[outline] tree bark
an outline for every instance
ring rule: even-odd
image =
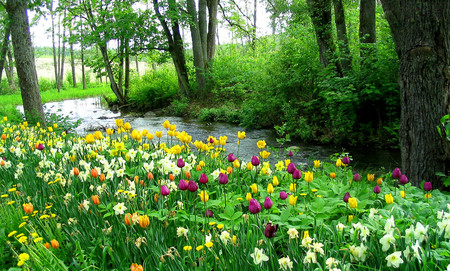
[[[71,61],[72,79],[73,87],[75,88],[77,87],[76,78],[75,61],[74,53],[73,44],[74,43],[70,42],[70,51]],[[70,38],[72,36],[72,32],[70,30],[69,34]]]
[[[14,61],[11,50],[8,45],[7,55],[8,57],[8,62],[6,65],[5,69],[9,84],[9,87],[11,91],[15,91],[17,88],[15,81],[14,74]]]
[[[436,175],[437,172],[448,173],[450,166],[449,155],[444,152],[449,142],[441,138],[436,128],[439,124],[442,116],[449,113],[450,75],[449,71],[450,61],[450,1],[444,0],[423,0],[419,1],[401,0],[381,0],[383,8],[391,29],[399,60],[399,82],[401,97],[401,111],[400,140],[402,159],[402,172],[406,174],[412,184],[418,186],[423,180],[432,182],[434,188],[442,187],[442,183]]]
[[[335,13],[335,21],[337,33],[337,37],[339,41],[338,46],[339,44],[340,58],[341,64],[344,71],[352,71],[352,57],[350,53],[349,42],[348,42],[346,25],[344,8],[342,0],[333,0],[334,9]]]
[[[205,0],[199,0],[198,3],[199,8],[198,11],[198,22],[200,37],[202,49],[202,52],[205,64],[204,64],[206,67],[207,57],[206,59],[207,53],[207,32],[208,28],[207,21],[207,1]]]
[[[86,89],[86,83],[85,72],[84,55],[84,47],[85,46],[81,45],[81,63],[82,79],[82,83],[83,89]]]
[[[45,125],[45,120],[39,88],[38,80],[36,70],[34,54],[32,47],[27,12],[27,1],[15,0],[7,0],[6,4],[6,8],[11,26],[11,34],[17,71],[19,78],[19,82],[25,115],[28,120],[33,122],[38,121]]]
[[[60,85],[59,88],[62,88],[64,80],[64,71],[65,53],[66,49],[65,45],[66,41],[66,28],[65,24],[63,25],[62,48],[61,56],[60,69],[59,75],[60,79],[59,81]],[[66,10],[64,10],[64,20],[66,16]]]
[[[101,52],[107,74],[110,81],[111,88],[118,100],[119,104],[124,104],[124,97],[115,80],[114,75],[112,69],[107,51],[107,48],[105,44],[99,44],[99,48]]]
[[[340,63],[333,60],[334,56],[336,50],[332,35],[331,14],[331,0],[307,0],[308,5],[310,9],[310,14],[315,31],[319,49],[319,54],[321,63],[324,67],[328,67],[333,61],[335,62],[336,70],[340,76],[342,75]]]
[[[53,57],[54,67],[54,71],[56,86],[58,90],[58,92],[60,91],[59,86],[59,74],[58,72],[59,68],[57,58],[56,44],[55,37],[55,21],[54,17],[53,2],[51,5],[50,15],[51,13],[51,21],[52,41]]]
[[[208,65],[207,66],[208,70],[211,70],[213,66],[213,62],[215,54],[216,44],[215,39],[217,31],[218,19],[217,21],[218,4],[218,0],[210,0],[208,5],[209,17],[208,29],[207,38],[207,61]]]
[[[136,68],[137,74],[140,75],[139,72],[139,62],[137,54],[135,58]]]
[[[10,23],[6,22],[5,31],[1,49],[0,52],[0,81],[1,83],[3,71],[5,66],[5,62],[7,57],[7,53],[9,46],[10,28],[9,24]]]
[[[375,53],[376,33],[376,0],[360,0],[360,22],[359,35],[361,47],[360,50],[360,54],[362,59],[362,63],[364,63],[364,60],[371,57]]]
[[[130,51],[129,42],[127,39],[125,42],[125,72],[124,91],[124,97],[127,98],[129,93],[130,77]]]

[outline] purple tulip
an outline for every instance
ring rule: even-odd
[[[204,184],[208,183],[208,179],[207,175],[206,175],[203,173],[202,173],[199,180],[200,183]]]
[[[166,196],[170,194],[170,191],[166,185],[162,185],[160,189],[161,195]]]
[[[345,156],[347,157],[343,157],[342,162],[343,164],[347,165],[351,162],[350,161],[349,157]]]
[[[273,203],[271,199],[269,198],[271,197],[266,197],[263,205],[265,209],[270,209],[272,207]]]
[[[231,152],[228,156],[228,160],[229,162],[233,162],[237,159],[236,158]]]
[[[219,183],[222,184],[227,184],[229,180],[228,179],[228,175],[221,173],[219,175]]]
[[[209,143],[213,144],[214,143],[214,139],[212,137],[209,139]]]
[[[353,179],[355,182],[359,182],[361,179],[361,178],[360,174],[356,173],[355,175],[354,173]]]
[[[260,160],[257,156],[253,156],[251,159],[251,162],[253,166],[258,166],[260,164]]]
[[[255,214],[259,213],[261,211],[261,207],[260,203],[255,199],[253,197],[249,202],[249,209],[250,213]]]
[[[37,148],[37,149],[41,151],[45,149],[43,148],[45,148],[43,144],[39,144]]]
[[[264,235],[268,238],[273,238],[275,235],[279,227],[277,223],[277,225],[273,225],[270,221],[266,226],[265,230],[264,231]]]
[[[188,189],[188,183],[184,180],[183,179],[179,181],[178,188],[183,191]]]
[[[296,180],[301,178],[302,174],[301,174],[300,170],[295,169],[292,175],[294,180],[295,178]]]
[[[399,179],[401,176],[402,175],[400,170],[399,168],[395,168],[392,173],[392,177],[395,179]]]
[[[374,188],[373,192],[376,194],[379,194],[381,191],[381,189],[377,184]]]
[[[432,186],[431,182],[425,182],[424,185],[424,190],[427,191],[427,192],[432,190]]]
[[[196,182],[191,180],[190,180],[187,186],[188,190],[191,192],[196,192],[198,190],[198,186]]]
[[[285,200],[288,196],[286,192],[285,191],[281,191],[283,192],[280,192],[280,199]]]
[[[404,185],[408,183],[409,181],[406,175],[401,175],[400,180],[399,179],[400,184]]]
[[[290,163],[287,168],[287,172],[291,174],[293,174],[296,169],[296,167],[294,163]]]
[[[179,168],[183,168],[185,165],[185,163],[181,157],[179,160],[178,158],[177,165]]]
[[[209,217],[213,217],[213,213],[209,208],[206,212],[206,216]]]
[[[290,157],[294,156],[293,155],[292,149],[290,152],[289,150],[288,156]]]
[[[6,157],[2,157],[2,160],[6,161]]]
[[[351,197],[348,191],[343,198],[343,201],[347,203],[348,203],[349,198]]]

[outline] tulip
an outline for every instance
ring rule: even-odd
[[[288,173],[293,174],[296,169],[295,164],[293,163],[289,163],[287,167],[287,171]]]
[[[304,177],[306,182],[309,183],[311,183],[313,180],[313,172],[308,172],[310,171],[306,172]]]
[[[336,173],[332,172],[331,174],[330,172],[330,177],[333,179],[337,178],[336,177]]]
[[[23,207],[24,211],[26,214],[30,214],[33,213],[33,207],[32,203],[27,203],[25,204],[24,202]]]
[[[213,217],[213,213],[209,208],[206,212],[206,216],[209,217]]]
[[[209,143],[213,144],[214,143],[214,139],[211,137],[210,136]]]
[[[228,175],[221,173],[219,175],[219,183],[222,184],[227,184],[229,180],[228,179]]]
[[[177,165],[179,168],[183,168],[185,165],[185,163],[181,157],[179,160],[178,158]]]
[[[251,162],[248,162],[246,166],[247,168],[247,170],[252,170],[253,168],[253,166]]]
[[[52,248],[56,249],[59,248],[59,242],[55,239],[54,239],[50,241]]]
[[[99,205],[100,204],[100,200],[98,195],[94,195],[92,196],[92,200],[94,204],[95,205]]]
[[[424,190],[427,191],[427,192],[432,190],[432,186],[431,182],[424,182]]]
[[[98,173],[97,169],[93,168],[92,170],[91,168],[91,175],[93,178],[97,178],[99,174]]]
[[[379,194],[381,192],[381,188],[377,185],[375,186],[373,191],[375,192],[373,193]]]
[[[319,168],[321,165],[321,161],[319,160],[314,160],[314,166],[315,168]]]
[[[148,172],[147,178],[149,179],[147,180],[150,180],[154,178],[153,174],[151,173],[153,172]]]
[[[385,200],[387,204],[392,204],[394,202],[394,198],[393,198],[392,194],[386,194],[385,196]]]
[[[291,183],[289,187],[289,189],[291,192],[295,192],[296,188],[297,188],[297,184]]]
[[[73,167],[73,172],[75,176],[78,176],[80,172],[78,168],[76,166],[74,169]]]
[[[141,216],[140,214],[139,219],[139,223],[140,227],[145,229],[146,228],[149,226],[150,222],[149,217],[147,215],[143,215]]]
[[[368,181],[374,181],[374,174],[367,174],[367,177]]]
[[[258,166],[260,164],[260,160],[257,156],[253,156],[251,159],[251,164],[254,166]]]
[[[342,162],[344,165],[348,165],[350,162],[349,156],[348,158],[347,156],[342,158]]]
[[[401,175],[400,180],[399,179],[400,184],[404,185],[408,183],[409,181],[406,175]]]
[[[358,203],[356,198],[352,198],[352,197],[348,199],[349,207],[354,209],[357,208],[358,204]]]
[[[252,195],[249,191],[246,195],[246,200],[249,201],[252,199]]]
[[[235,161],[234,159],[233,166],[235,168],[240,168],[240,163],[238,159],[236,159]]]
[[[280,192],[280,199],[285,200],[288,196],[286,192],[285,191],[281,191],[283,192]]]
[[[207,175],[206,175],[203,173],[202,173],[199,180],[200,183],[204,184],[208,183],[208,179]]]
[[[300,179],[302,175],[300,171],[300,170],[295,169],[293,173],[292,174],[293,179]]]
[[[400,191],[400,194],[403,199],[404,197],[405,199],[406,195],[405,191]]]
[[[107,179],[106,178],[105,174],[101,173],[103,174],[100,174],[99,180],[101,181],[99,182],[103,182]]]
[[[196,192],[198,190],[198,186],[196,182],[191,180],[188,183],[188,190],[191,192]]]
[[[133,223],[132,216],[130,213],[127,213],[125,216],[124,221],[127,226],[129,226]]]
[[[360,174],[356,173],[355,175],[354,173],[353,179],[355,182],[359,182],[361,179],[361,178]]]
[[[231,152],[228,156],[228,160],[229,162],[233,162],[237,159],[236,158]]]
[[[252,191],[253,194],[256,194],[258,192],[258,188],[256,183],[252,183],[254,184],[250,185],[250,187]]]
[[[279,181],[277,177],[278,176],[274,176],[272,181],[273,185],[274,186],[278,186],[279,185]]]
[[[277,225],[273,225],[270,221],[266,226],[264,231],[264,235],[268,238],[273,238],[275,235],[279,227],[277,223]]]
[[[288,154],[289,157],[292,157],[294,155],[291,149]]]
[[[201,194],[197,194],[200,196],[200,200],[205,203],[209,201],[209,193],[208,195],[207,191],[203,191],[201,192],[199,193]]]
[[[166,185],[162,185],[160,189],[161,195],[166,196],[170,194],[170,191]]]
[[[266,197],[263,205],[265,209],[270,209],[272,207],[273,203],[271,199],[269,198],[271,197]]]
[[[289,204],[293,206],[294,205],[296,204],[298,197],[299,196],[295,196],[291,195],[289,197]]]
[[[188,182],[182,179],[183,180],[180,180],[178,185],[179,189],[183,191],[188,189]]]
[[[270,195],[271,194],[275,191],[274,190],[272,183],[269,183],[267,187],[267,191]]]
[[[252,198],[249,202],[249,209],[250,213],[255,214],[259,213],[261,210],[261,206],[259,202],[255,199]]]
[[[132,265],[130,267],[130,271],[144,271],[143,266],[136,263],[132,263]]]
[[[336,167],[341,167],[342,165],[342,160],[341,159],[337,159],[336,162]]]
[[[399,168],[395,168],[392,173],[392,177],[395,179],[399,179],[401,176],[402,175],[400,170]]]
[[[43,144],[39,144],[37,148],[37,149],[41,151],[45,149],[43,148],[45,148]]]
[[[348,203],[349,198],[351,198],[350,194],[349,193],[348,191],[344,196],[343,199],[344,202]]]

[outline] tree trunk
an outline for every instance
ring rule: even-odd
[[[333,0],[335,15],[335,21],[337,33],[337,37],[339,41],[340,59],[343,71],[352,71],[352,57],[350,53],[349,44],[347,36],[347,32],[346,25],[344,8],[342,0]]]
[[[307,0],[308,5],[310,9],[310,14],[315,31],[319,49],[320,60],[323,66],[326,67],[331,64],[329,63],[335,62],[336,70],[340,76],[342,74],[340,64],[339,62],[334,61],[335,47],[332,34],[331,15],[331,0]]]
[[[9,87],[11,91],[15,91],[17,88],[15,81],[14,74],[14,61],[11,50],[8,45],[7,55],[8,57],[8,62],[6,65],[5,69],[9,84]]]
[[[38,121],[45,125],[45,121],[36,70],[34,54],[32,46],[27,13],[27,1],[17,0],[7,0],[6,4],[6,8],[11,26],[11,34],[17,71],[19,78],[19,82],[25,115],[27,119],[33,122]]]
[[[73,87],[75,88],[77,87],[76,78],[75,61],[74,53],[73,44],[74,43],[70,42],[70,51],[71,61],[72,79]],[[70,38],[72,35],[71,30],[69,33]]]
[[[86,89],[86,83],[85,72],[84,55],[84,47],[85,46],[81,45],[81,65],[82,77],[82,81],[83,89]]]
[[[360,54],[362,59],[362,63],[364,63],[365,59],[369,58],[373,55],[375,51],[376,35],[376,0],[360,0],[360,22],[359,35],[361,46],[360,50]]]
[[[402,172],[406,174],[412,184],[418,186],[422,180],[431,181],[435,188],[442,187],[442,183],[436,175],[437,172],[448,173],[450,166],[449,156],[444,152],[449,142],[441,138],[436,128],[439,124],[442,116],[449,113],[450,78],[449,74],[450,58],[450,0],[423,0],[419,1],[401,0],[381,0],[383,8],[391,29],[399,60],[399,82],[401,97],[401,111],[400,140],[402,159]]]
[[[105,44],[99,44],[99,48],[101,52],[103,59],[106,71],[110,81],[110,85],[112,90],[116,96],[120,105],[124,104],[124,99],[123,94],[120,90],[115,80],[114,75],[112,69],[107,51],[107,48]]]
[[[64,23],[63,27],[62,46],[61,59],[60,66],[60,70],[59,74],[60,78],[59,82],[60,84],[60,88],[62,88],[64,80],[64,70],[65,54],[66,46],[65,48],[66,38],[66,27]],[[66,10],[64,10],[64,20],[66,16]]]
[[[212,69],[216,46],[215,39],[217,31],[218,19],[217,21],[218,4],[218,0],[210,0],[208,5],[209,15],[208,31],[207,38],[207,66],[208,70]]]
[[[7,57],[7,53],[9,45],[10,27],[8,22],[6,22],[4,37],[1,48],[0,53],[0,81],[1,83],[2,79],[3,70],[5,66],[5,62]]]
[[[119,92],[123,94],[124,93],[123,88],[123,82],[124,64],[124,38],[120,38],[122,39],[118,39],[118,46],[117,50],[118,50],[117,56],[119,60],[118,75],[118,81],[117,85],[118,85]]]
[[[136,68],[137,74],[140,75],[139,72],[139,63],[137,54],[135,58]]]
[[[198,22],[200,37],[202,49],[203,58],[205,63],[204,66],[206,66],[207,58],[206,59],[207,53],[207,32],[208,28],[207,21],[207,1],[205,0],[199,0],[198,3],[199,7],[198,12]]]
[[[191,34],[194,60],[194,64],[196,71],[196,79],[197,83],[198,91],[201,96],[205,94],[206,92],[205,66],[205,62],[203,52],[202,42],[197,19],[197,13],[194,0],[187,0],[187,11],[191,18],[190,23],[190,30]]]
[[[130,77],[130,53],[129,42],[127,39],[125,42],[125,75],[124,90],[124,94],[125,98],[127,98],[129,93]]]
[[[253,23],[252,38],[251,42],[253,49],[255,46],[256,36],[256,32],[257,24],[256,26],[257,20],[257,0],[254,0],[254,6]]]
[[[54,67],[54,71],[56,86],[59,93],[59,79],[58,72],[59,68],[57,58],[56,46],[55,35],[55,25],[54,12],[51,5],[51,11],[50,9],[51,17],[51,22],[52,40],[53,57]]]

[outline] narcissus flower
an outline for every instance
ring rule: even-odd
[[[258,265],[260,264],[262,267],[263,262],[268,261],[269,259],[267,255],[265,255],[263,250],[255,247],[254,253],[251,254],[251,258],[252,257],[255,264]]]
[[[387,265],[388,267],[391,266],[395,268],[399,268],[400,264],[401,264],[404,262],[401,258],[402,251],[397,251],[389,255],[385,258],[387,262]]]

